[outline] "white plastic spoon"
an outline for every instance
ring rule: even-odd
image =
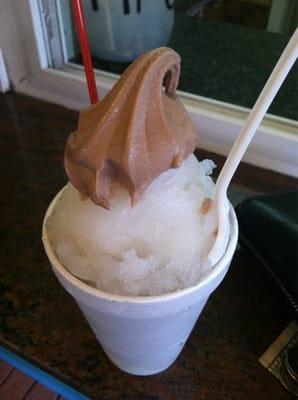
[[[297,28],[287,45],[275,67],[250,113],[245,123],[233,145],[231,150],[221,171],[216,184],[215,205],[217,210],[218,224],[218,230],[215,242],[208,255],[208,259],[211,265],[215,265],[224,254],[229,238],[229,209],[227,195],[227,190],[233,176],[247,148],[255,134],[265,114],[298,56],[298,28]]]

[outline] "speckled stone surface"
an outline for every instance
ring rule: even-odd
[[[183,60],[181,79],[179,89],[218,100],[246,107],[252,107],[261,91],[289,39],[287,36],[228,23],[209,21],[195,21],[190,17],[176,14],[176,22],[172,37],[169,45],[179,52]],[[270,113],[293,119],[298,119],[298,67],[296,63],[283,85],[269,110]]]
[[[292,319],[287,304],[264,270],[243,250],[237,252],[227,277],[208,303],[189,340],[175,364],[162,374],[150,377],[134,377],[120,371],[108,361],[75,303],[59,284],[52,272],[41,243],[41,232],[42,220],[47,207],[53,197],[66,181],[62,166],[63,147],[67,136],[75,127],[78,113],[27,97],[10,93],[6,95],[0,95],[0,172],[1,204],[0,253],[0,344],[8,347],[94,399],[109,400],[198,400],[262,400],[267,399],[286,400],[291,398],[276,379],[257,362],[259,357]],[[244,190],[264,191],[268,192],[295,187],[297,182],[290,178],[242,165],[234,183],[234,192],[239,194]],[[214,156],[220,166],[223,158]],[[211,155],[200,151],[201,156]]]
[[[224,22],[199,20],[180,14],[176,14],[173,33],[168,45],[176,50],[182,56],[182,69],[179,90],[241,106],[251,108],[255,102],[289,39],[286,35],[278,34]],[[270,113],[294,120],[298,119],[298,67],[296,63],[280,90],[269,110]],[[128,64],[111,62],[95,59],[93,64],[98,68],[121,74]]]

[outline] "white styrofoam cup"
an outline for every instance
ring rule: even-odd
[[[52,247],[46,229],[46,220],[52,212],[63,191],[60,191],[51,203],[44,218],[42,238],[45,250],[56,276],[62,285],[74,298],[84,315],[106,354],[112,362],[122,370],[135,375],[151,375],[162,371],[169,367],[179,355],[207,301],[210,295],[222,281],[228,269],[237,245],[238,237],[238,223],[233,209],[230,205],[230,239],[225,253],[221,259],[207,276],[195,286],[175,292],[157,296],[123,296],[104,292],[88,285],[74,276],[61,264]]]

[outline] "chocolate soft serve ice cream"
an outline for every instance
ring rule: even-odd
[[[180,56],[170,48],[160,48],[144,54],[130,66],[103,100],[81,111],[77,130],[68,139],[65,152],[65,168],[70,182],[62,192],[46,225],[53,248],[61,263],[73,274],[93,286],[106,292],[125,295],[151,296],[176,291],[196,284],[209,272],[204,260],[215,238],[216,222],[213,199],[214,195],[214,185],[210,177],[214,164],[209,160],[199,161],[191,154],[195,149],[198,138],[195,127],[175,92],[179,80],[180,68]]]
[[[180,70],[180,56],[170,48],[160,48],[149,52],[137,59],[125,72],[109,93],[105,97],[102,101],[82,111],[79,118],[78,129],[68,138],[65,154],[65,168],[68,176],[73,185],[84,195],[91,198],[93,202],[105,208],[110,208],[111,189],[116,182],[124,186],[129,192],[133,203],[137,200],[151,182],[163,172],[171,168],[179,167],[184,159],[194,151],[198,140],[196,130],[184,107],[175,92],[179,80]],[[163,80],[166,86],[163,91]]]

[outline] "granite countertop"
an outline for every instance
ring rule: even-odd
[[[229,23],[217,21],[206,21],[198,20],[182,15],[176,15],[176,22],[172,37],[169,45],[179,52],[182,58],[182,71],[179,89],[229,103],[251,108],[254,104],[289,39],[286,35],[278,34]],[[298,104],[297,100],[298,82],[298,65],[297,62],[289,74],[270,108],[269,113],[296,120],[298,116]]]
[[[0,344],[9,348],[94,399],[165,400],[183,399],[220,400],[260,400],[269,399],[284,400],[292,398],[274,377],[257,362],[260,356],[292,319],[284,299],[266,273],[251,256],[242,249],[237,251],[226,279],[210,299],[184,350],[173,366],[163,373],[149,377],[135,377],[122,372],[112,365],[106,357],[75,303],[59,284],[52,272],[42,247],[41,234],[42,219],[50,201],[66,181],[62,166],[63,149],[67,135],[74,130],[77,120],[77,112],[19,95],[11,93],[0,96],[1,137],[0,178],[1,192],[0,301]],[[243,163],[235,179],[231,195],[255,191],[269,192],[296,187],[295,179],[247,166]],[[201,151],[200,156],[212,156],[221,165],[223,158]]]
[[[168,45],[177,51],[182,56],[182,66],[179,90],[221,101],[245,107],[251,108],[255,102],[289,39],[286,35],[256,29],[226,22],[198,20],[178,13],[175,17],[175,23],[172,35]],[[298,67],[297,62],[286,79],[270,108],[269,113],[291,119],[298,120],[298,103],[297,99],[298,85]],[[97,59],[92,59],[96,68],[106,70],[120,74],[124,71],[128,64],[124,63],[109,62]],[[80,55],[72,61],[80,62]]]

